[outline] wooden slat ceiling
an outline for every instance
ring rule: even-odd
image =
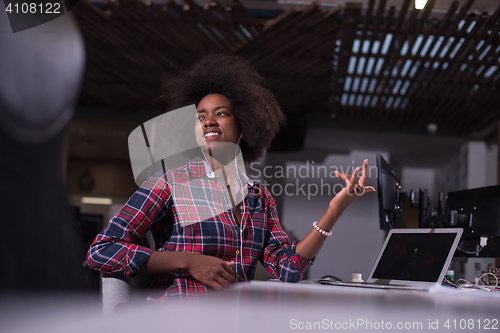
[[[303,8],[294,7],[274,19],[260,20],[252,17],[239,1],[224,5],[216,1],[199,6],[192,0],[184,0],[182,7],[171,0],[162,5],[136,0],[127,0],[116,2],[92,3],[82,0],[73,11],[81,28],[87,48],[87,66],[79,105],[126,111],[146,110],[160,94],[161,79],[191,64],[201,55],[210,51],[231,52],[245,57],[252,66],[267,79],[267,83],[285,109],[327,113],[338,121],[367,122],[380,129],[391,128],[410,130],[434,123],[449,133],[466,135],[483,130],[500,119],[499,81],[500,77],[500,6],[493,14],[469,12],[474,0],[468,0],[461,8],[456,0],[444,15],[435,18],[432,8],[436,0],[430,0],[423,11],[412,8],[413,0],[405,0],[400,8],[386,6],[386,0],[370,1],[367,8],[352,4],[324,9],[317,2]]]

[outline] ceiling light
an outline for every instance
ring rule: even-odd
[[[427,2],[427,0],[415,0],[415,9],[424,9],[425,6]]]
[[[87,204],[108,205],[111,205],[113,202],[111,198],[92,197],[82,197],[81,200],[82,203]]]
[[[433,135],[437,133],[438,129],[438,125],[434,123],[430,123],[428,124],[427,125],[427,130],[430,135]]]

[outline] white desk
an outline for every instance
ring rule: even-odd
[[[134,303],[107,318],[102,318],[98,302],[80,298],[57,300],[49,303],[29,298],[0,300],[0,320],[3,333],[47,332],[54,333],[104,332],[108,333],[123,332],[145,333],[151,332],[260,332],[327,331],[364,331],[449,332],[500,332],[500,293],[490,292],[426,292],[387,290],[376,290],[300,283],[254,282],[236,285],[232,288],[203,297],[172,300],[162,305],[150,304]]]

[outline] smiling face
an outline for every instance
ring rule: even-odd
[[[197,107],[197,118],[199,122],[196,127],[195,132],[197,142],[203,149],[207,150],[207,148],[213,149],[217,149],[217,143],[224,142],[238,144],[240,138],[241,130],[232,105],[228,99],[221,95],[217,94],[209,94],[200,101]]]

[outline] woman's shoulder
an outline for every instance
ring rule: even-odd
[[[168,185],[170,182],[170,177],[168,173],[169,172],[157,172],[148,179],[142,183],[141,188],[144,188],[152,190],[155,189],[164,189],[169,186]]]

